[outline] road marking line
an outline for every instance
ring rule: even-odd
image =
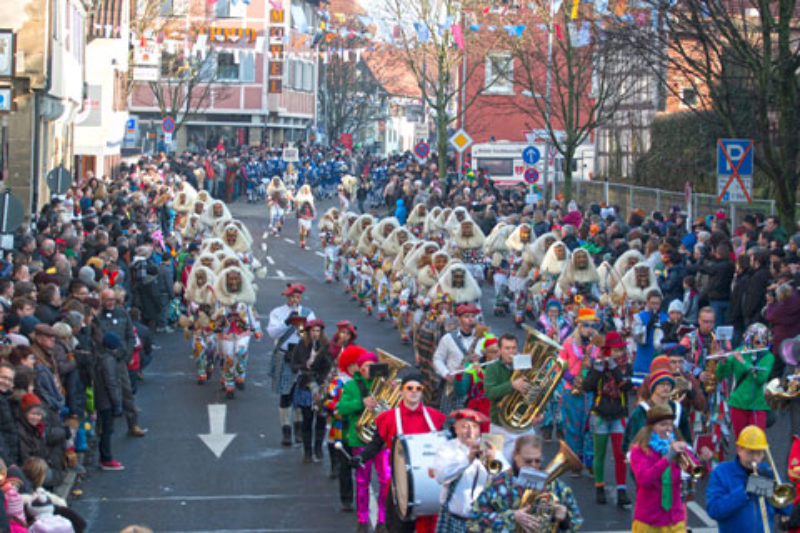
[[[237,494],[203,495],[166,495],[152,496],[108,498],[110,497],[81,498],[82,501],[96,503],[108,503],[112,502],[117,503],[139,503],[165,501],[185,501],[196,502],[227,500],[248,500],[253,501],[276,500],[283,500],[316,498],[319,496],[306,493],[300,494]]]
[[[292,239],[288,238],[284,238],[284,242],[285,241],[291,244],[294,244],[294,241]]]
[[[692,533],[715,533],[718,531],[717,528],[706,527],[702,528],[692,528]],[[630,533],[630,529],[625,530],[621,530],[611,531],[606,530],[588,531],[580,530],[584,533]]]
[[[370,506],[370,521],[373,529],[376,527],[378,514],[378,505],[374,490],[372,485],[369,486]]]
[[[687,508],[693,512],[706,526],[717,529],[717,524],[697,502],[692,501],[687,503]]]
[[[316,251],[315,254],[321,257],[325,257],[325,254],[324,253],[320,251]]]
[[[271,265],[274,265],[275,263],[275,262],[271,256],[266,256],[266,258],[267,262]]]
[[[276,272],[279,278],[285,278],[285,275],[282,270],[276,269]]]

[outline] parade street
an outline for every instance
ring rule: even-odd
[[[89,532],[113,532],[133,523],[145,525],[158,532],[247,531],[281,532],[302,531],[339,532],[355,530],[355,515],[340,512],[336,481],[328,478],[328,453],[323,463],[303,464],[301,449],[281,447],[277,396],[271,389],[268,371],[273,342],[267,337],[251,344],[247,388],[228,401],[217,383],[218,374],[205,386],[196,385],[188,341],[178,332],[156,337],[159,347],[135,398],[141,411],[141,425],[150,429],[145,439],[126,437],[123,419],[117,419],[114,440],[115,455],[129,468],[123,473],[95,471],[80,487],[84,494],[73,499],[73,507],[89,521]],[[325,321],[331,334],[335,322],[346,318],[358,326],[358,344],[372,350],[379,347],[410,362],[413,358],[411,346],[401,344],[398,332],[388,323],[369,316],[345,296],[340,283],[324,284],[323,260],[315,230],[310,251],[298,248],[296,219],[290,217],[281,236],[264,239],[266,208],[261,204],[238,204],[231,206],[233,214],[246,222],[255,239],[254,252],[267,266],[267,279],[259,280],[257,311],[265,329],[270,309],[282,303],[280,292],[288,282],[298,282],[307,286],[303,302]],[[608,505],[596,505],[593,479],[585,473],[579,477],[563,476],[576,495],[584,520],[582,531],[629,531],[633,512],[616,508],[614,485],[608,484]],[[700,484],[694,501],[688,503],[689,525],[693,531],[715,531],[714,523],[704,512],[704,483]],[[777,424],[768,431],[776,461],[784,462],[789,442],[788,417],[779,411]],[[516,331],[510,318],[486,315],[493,333]],[[484,287],[484,309],[491,309],[492,288]],[[546,442],[545,463],[557,449],[557,442]],[[613,472],[609,453],[608,477]],[[327,205],[318,206],[320,214]]]

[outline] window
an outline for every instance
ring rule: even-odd
[[[693,107],[697,106],[698,100],[698,95],[696,90],[692,88],[683,88],[681,94],[682,104],[687,107]]]
[[[513,160],[505,158],[479,158],[477,161],[477,168],[480,170],[484,170],[493,176],[513,176]]]
[[[119,70],[114,70],[114,88],[112,110],[118,112],[127,110],[125,98],[127,86],[127,72]]]
[[[239,81],[239,65],[233,52],[227,51],[220,51],[217,56],[217,79],[221,81]]]
[[[160,16],[164,17],[179,16],[185,15],[187,11],[187,0],[161,0],[160,12]]]
[[[309,62],[303,62],[304,74],[304,81],[303,90],[309,92],[313,92],[313,64]]]
[[[291,87],[296,90],[302,90],[304,83],[303,74],[304,76],[303,66],[303,62],[294,60],[296,61],[292,61],[292,64],[294,72],[294,76],[293,83]]]
[[[217,0],[214,8],[215,10],[215,16],[219,18],[240,18],[246,16],[247,4],[242,0]]]
[[[246,83],[253,83],[255,80],[255,56],[254,52],[248,51],[241,51],[239,58],[240,61],[239,66],[239,81]]]
[[[513,94],[513,59],[511,55],[507,53],[489,53],[486,58],[485,83],[485,93],[492,94]]]

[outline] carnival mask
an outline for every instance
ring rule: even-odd
[[[205,286],[208,280],[205,271],[201,270],[198,270],[196,275],[195,278],[198,288]]]
[[[186,201],[186,194],[182,192],[178,195],[179,202],[180,204],[184,204]]]
[[[587,253],[583,251],[577,251],[574,256],[575,260],[575,266],[577,270],[584,270],[588,268],[589,262],[589,258]]]
[[[404,245],[408,239],[408,233],[404,231],[400,231],[397,236],[397,240],[400,245]]]
[[[549,236],[545,238],[544,243],[544,248],[545,252],[549,249],[551,245],[553,245],[556,241],[555,237]]]
[[[465,220],[466,216],[465,212],[461,210],[457,210],[456,212],[455,210],[455,215],[456,219],[460,222],[462,222]]]
[[[384,239],[397,227],[393,224],[385,224],[382,233]]]
[[[650,284],[650,272],[649,267],[643,265],[635,267],[635,279],[636,287],[642,289],[647,288]]]
[[[194,205],[194,212],[199,215],[203,213],[205,206],[202,202],[196,202]]]
[[[555,254],[558,261],[562,261],[566,259],[566,250],[564,246],[562,245],[558,245],[555,249]]]
[[[526,225],[524,225],[520,227],[520,234],[519,232],[521,242],[526,243],[530,242],[531,236],[531,230],[530,226]]]
[[[234,294],[241,292],[242,286],[242,281],[241,274],[237,272],[227,272],[226,275],[226,288],[229,293]]]
[[[465,278],[466,274],[463,269],[453,269],[451,278],[452,282],[452,286],[455,288],[464,288],[465,284]]]
[[[223,214],[223,205],[218,202],[213,204],[212,208],[212,212],[214,217],[221,217]]]
[[[223,263],[223,268],[226,268],[232,266],[240,266],[239,260],[237,258],[229,257]]]
[[[444,254],[438,254],[433,257],[434,268],[438,271],[443,270],[446,266],[448,261],[448,257]]]
[[[463,221],[461,224],[461,233],[464,238],[471,238],[474,234],[473,228],[473,224],[469,221]]]
[[[209,249],[211,253],[214,253],[218,251],[223,249],[223,244],[215,241],[210,244]]]
[[[238,231],[236,227],[228,227],[225,232],[225,240],[228,245],[231,246],[235,245],[238,235]]]
[[[207,256],[206,257],[202,257],[200,260],[201,264],[206,267],[211,269],[213,268],[214,258]]]
[[[431,245],[426,245],[424,250],[424,254],[426,255],[430,255],[434,253],[438,250],[438,247]]]

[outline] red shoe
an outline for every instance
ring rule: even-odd
[[[100,462],[100,469],[108,471],[120,471],[126,469],[119,461],[111,459],[111,461]]]

